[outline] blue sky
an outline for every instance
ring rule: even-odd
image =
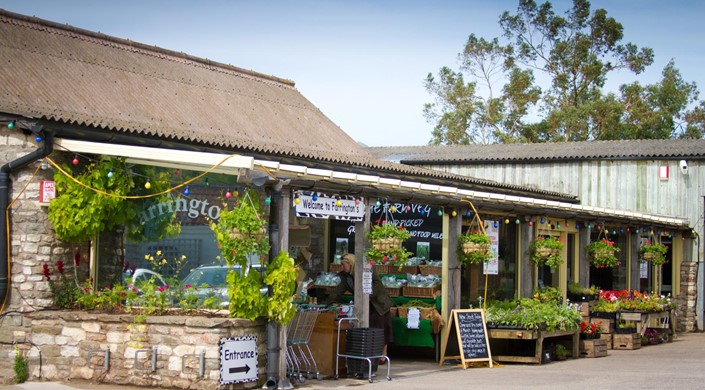
[[[423,82],[428,72],[436,73],[441,66],[457,67],[457,57],[470,33],[489,39],[501,35],[497,21],[503,10],[515,11],[518,1],[468,1],[365,0],[235,1],[131,0],[111,1],[67,0],[0,0],[0,8],[53,21],[194,55],[295,81],[297,89],[354,139],[369,146],[424,145],[430,140],[432,127],[423,118],[422,105],[433,100],[424,89]],[[608,81],[608,89],[613,90],[623,82],[638,80],[643,84],[657,81],[664,66],[673,58],[686,81],[696,82],[701,91],[705,86],[705,51],[704,36],[705,5],[701,2],[672,0],[602,0],[592,2],[592,8],[604,8],[624,26],[624,41],[655,49],[655,61],[645,74],[637,76],[625,74],[613,75]],[[563,12],[572,2],[563,0],[552,2],[557,12]]]

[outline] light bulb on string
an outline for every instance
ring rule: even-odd
[[[107,174],[108,179],[109,178],[112,178],[114,175],[112,167]]]
[[[580,230],[580,224],[576,222],[575,227],[577,230]]]
[[[425,215],[425,211],[423,210],[419,210],[419,214],[422,216]]]
[[[209,186],[209,182],[208,178],[205,178],[205,185],[208,186]]]
[[[74,156],[73,160],[72,158],[72,164],[74,165],[78,165],[80,161],[79,160],[77,156]]]
[[[360,204],[361,200],[359,198],[355,198],[355,204],[358,205]]]
[[[392,205],[390,208],[391,213],[392,212],[396,212],[397,210],[396,206]]]
[[[268,194],[265,198],[265,203],[269,205],[270,203],[271,205],[271,196],[269,195]]]
[[[301,201],[298,195],[294,198],[294,202],[296,205],[300,204]]]
[[[509,218],[506,218],[505,220],[505,224],[509,224],[510,222]]]
[[[145,190],[146,189],[150,189],[151,188],[151,184],[149,179],[148,178],[144,185]]]
[[[499,221],[497,221],[495,220],[493,225],[495,229],[496,228],[499,228]]]
[[[569,227],[569,223],[566,219],[566,221],[564,221],[565,227],[568,228]]]
[[[408,205],[406,205],[405,210],[407,212],[409,212],[411,209],[412,208]]]
[[[42,161],[40,167],[43,171],[44,170],[48,169],[49,165],[46,161]]]
[[[443,210],[441,209],[439,209],[437,214],[439,215],[437,216],[443,216]]]
[[[534,225],[533,220],[530,220],[528,223],[529,226],[532,227]]]
[[[613,235],[616,235],[617,233],[616,229],[615,231],[614,229],[612,232]]]
[[[43,139],[42,136],[38,135],[35,137],[35,141],[38,143],[42,142]]]
[[[312,197],[312,201],[314,201],[314,202],[318,200],[318,195],[317,193],[313,193]]]
[[[342,206],[342,202],[341,199],[337,199],[335,204],[339,207]]]
[[[190,189],[188,185],[187,185],[183,192],[183,195],[187,196],[190,195]]]
[[[520,223],[520,222],[519,218],[516,218],[515,223],[517,225],[521,224]]]
[[[228,199],[232,198],[233,195],[228,189],[225,193],[225,198]]]
[[[379,200],[377,200],[375,204],[377,206],[375,207],[380,207],[381,205],[381,201]]]
[[[468,217],[472,216],[471,215],[471,213],[468,209],[468,211],[466,211],[465,215]]]
[[[545,219],[543,218],[540,219],[540,224],[544,224],[545,223]]]
[[[7,128],[11,130],[14,129],[15,125],[15,120],[10,121],[7,125]]]
[[[457,213],[454,209],[451,214],[452,217],[456,217],[457,215]]]
[[[596,228],[599,232],[601,229],[601,225],[597,225]]]
[[[556,229],[560,229],[561,227],[560,223],[558,220],[556,224]]]

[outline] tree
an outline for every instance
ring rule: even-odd
[[[664,70],[661,82],[644,87],[637,83],[621,86],[619,95],[602,93],[608,74],[621,70],[639,74],[653,62],[653,50],[622,42],[624,28],[602,8],[591,13],[588,0],[574,0],[572,7],[562,16],[555,13],[550,1],[539,5],[532,0],[520,0],[516,14],[504,12],[498,21],[508,43],[502,44],[497,37],[489,41],[471,34],[460,56],[460,73],[444,67],[436,80],[430,73],[426,79],[426,89],[436,98],[436,103],[424,105],[424,113],[428,121],[434,125],[432,144],[455,143],[528,142],[573,141],[598,139],[647,138],[667,138],[675,136],[697,136],[703,134],[704,104],[686,112],[689,106],[696,105],[698,92],[695,84],[684,82],[672,61]],[[550,80],[544,88],[537,87],[534,71]],[[538,122],[529,123],[528,118],[541,117]],[[499,94],[496,87],[499,82],[504,84]],[[469,76],[470,81],[464,81],[464,75]]]

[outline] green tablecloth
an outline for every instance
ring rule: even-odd
[[[407,318],[396,317],[392,317],[392,323],[394,339],[392,345],[399,346],[426,347],[435,347],[434,335],[432,332],[431,320],[424,319],[420,320],[419,329],[407,329]]]

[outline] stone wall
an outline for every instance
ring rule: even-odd
[[[90,380],[95,382],[152,387],[202,389],[225,388],[219,381],[220,356],[219,345],[221,338],[248,336],[257,336],[258,363],[257,372],[258,381],[233,385],[232,388],[252,388],[262,386],[266,378],[266,322],[220,317],[180,316],[149,316],[145,324],[133,324],[133,315],[102,314],[72,311],[41,311],[20,315],[8,315],[0,331],[2,341],[13,340],[28,357],[30,380],[51,380],[58,381],[74,379]],[[0,378],[4,384],[10,383],[14,375],[12,368],[14,349],[11,344],[2,344],[0,348]],[[205,375],[199,375],[200,352],[205,356]],[[156,370],[152,371],[152,349],[156,347]],[[109,350],[109,369],[104,371],[105,350]],[[140,349],[137,360],[134,353]]]
[[[696,331],[697,321],[697,306],[696,306],[698,286],[697,285],[697,276],[698,262],[684,262],[681,266],[680,272],[681,292],[676,301],[678,305],[677,314],[677,329],[680,331],[687,331],[689,332]]]

